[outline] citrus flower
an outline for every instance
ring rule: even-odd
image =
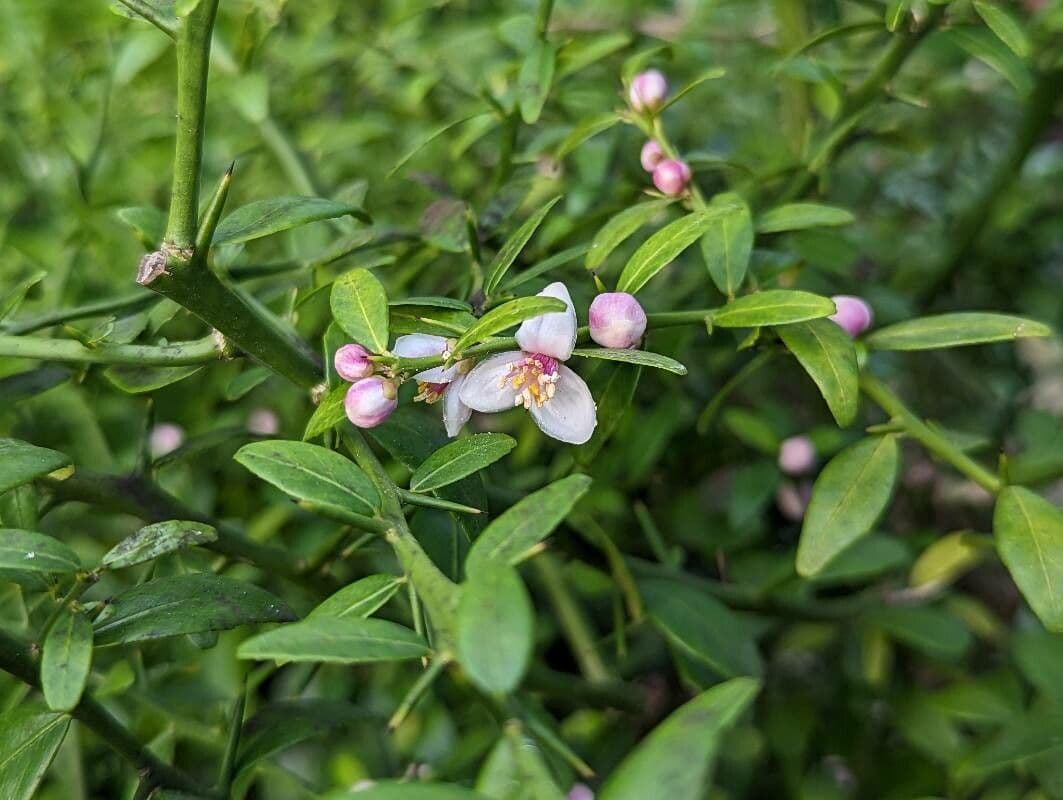
[[[440,366],[414,374],[418,389],[415,400],[433,404],[442,400],[444,426],[449,437],[456,437],[473,412],[461,399],[460,391],[472,364],[472,360],[463,360],[449,366]],[[417,358],[437,356],[448,357],[452,343],[440,336],[425,334],[409,334],[398,337],[392,350],[394,354],[404,358]]]

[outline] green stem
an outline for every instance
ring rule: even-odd
[[[236,758],[240,743],[243,725],[247,692],[246,685],[241,684],[239,694],[234,704],[229,733],[219,773],[219,792],[223,798],[230,798],[236,766]]]
[[[396,489],[401,502],[411,505],[450,511],[457,513],[472,514],[483,514],[482,509],[446,500],[430,495],[415,492],[401,488]]]
[[[452,659],[447,655],[440,655],[435,657],[427,668],[423,670],[417,680],[405,696],[388,722],[388,729],[393,730],[400,726],[421,696],[427,691]]]
[[[392,526],[385,520],[356,513],[340,506],[321,504],[305,501],[300,501],[299,506],[306,510],[324,517],[329,518],[361,530],[381,534],[386,534]]]
[[[99,301],[65,309],[61,309],[36,316],[14,321],[0,326],[0,330],[11,335],[23,335],[45,328],[71,321],[105,315],[120,311],[135,311],[159,302],[159,296],[140,290],[133,294]]]
[[[930,427],[905,406],[902,400],[898,397],[883,383],[869,374],[865,373],[860,376],[860,389],[884,411],[903,426],[906,433],[922,444],[933,454],[952,465],[960,472],[993,494],[999,493],[1003,487],[999,478],[965,454],[945,437]]]
[[[598,652],[593,631],[582,609],[572,595],[564,579],[560,565],[555,556],[549,553],[543,553],[532,561],[542,585],[548,596],[562,630],[584,677],[592,683],[606,683],[612,681],[612,676]]]
[[[604,682],[591,682],[573,674],[556,671],[535,662],[529,668],[524,684],[527,689],[548,695],[552,704],[561,703],[575,711],[586,706],[617,709],[640,714],[645,708],[646,699],[644,691],[639,686],[618,681]]]
[[[99,577],[93,573],[79,573],[75,578],[74,583],[67,593],[57,604],[48,618],[42,626],[36,640],[38,644],[42,644],[55,623],[68,607],[79,599]]]
[[[211,38],[219,0],[201,0],[194,10],[178,22],[176,34],[177,79],[177,129],[170,211],[164,240],[171,249],[185,250],[194,248],[198,223],[200,179],[205,122],[205,110]]]
[[[158,346],[110,344],[102,343],[95,347],[87,347],[76,341],[70,340],[7,335],[0,335],[0,357],[11,357],[71,363],[100,364],[125,364],[151,366],[177,366],[201,364],[219,360],[226,357],[212,335],[199,340]]]

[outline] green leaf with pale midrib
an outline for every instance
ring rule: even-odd
[[[830,320],[820,319],[790,325],[780,326],[776,329],[780,338],[814,381],[839,426],[846,427],[854,421],[858,407],[859,392],[858,381],[859,375],[856,351],[851,339],[842,328]]]
[[[81,563],[76,553],[64,543],[52,537],[35,532],[15,529],[0,529],[0,569],[10,569],[50,574],[74,573],[81,568]]]
[[[369,223],[368,215],[360,207],[321,198],[294,196],[284,196],[251,203],[238,209],[221,221],[216,230],[213,241],[214,245],[244,242],[267,236],[313,222],[350,215]]]
[[[718,309],[712,316],[712,325],[720,327],[754,327],[792,324],[829,316],[837,312],[834,303],[828,298],[808,292],[797,290],[766,290],[738,298]]]
[[[519,685],[529,664],[534,642],[534,615],[530,598],[516,570],[504,563],[490,562],[478,567],[463,584],[457,618],[457,644],[461,665],[475,684],[485,691],[498,694],[510,693]]]
[[[625,266],[618,282],[617,291],[635,294],[662,269],[675,259],[706,232],[723,211],[719,209],[712,209],[705,211],[696,211],[674,221],[655,233],[637,249]]]
[[[601,348],[578,348],[573,350],[574,356],[614,361],[659,369],[679,375],[687,375],[687,369],[683,364],[669,357],[648,351],[629,349]]]
[[[24,704],[0,716],[0,796],[7,800],[32,800],[36,795],[36,791],[65,737],[70,721],[66,714],[42,711],[38,705]]]
[[[616,248],[655,216],[674,202],[668,199],[646,201],[635,205],[615,215],[598,230],[585,257],[585,265],[588,270],[593,270],[599,267]]]
[[[562,198],[558,195],[547,202],[538,209],[506,240],[486,271],[487,277],[484,286],[484,292],[489,295],[493,292],[554,205]]]
[[[236,653],[240,659],[274,659],[293,662],[358,663],[411,659],[430,654],[429,648],[422,638],[413,631],[390,621],[364,618],[317,616],[263,633],[246,640]]]
[[[417,468],[411,477],[409,489],[416,492],[425,492],[440,488],[470,475],[490,465],[510,452],[516,445],[516,440],[504,434],[496,433],[481,433],[459,439],[436,451]]]
[[[387,295],[382,285],[370,271],[359,268],[344,274],[333,283],[330,296],[330,306],[335,320],[346,334],[354,341],[379,354],[387,352],[389,335],[389,312]]]
[[[93,631],[91,623],[84,614],[68,611],[63,612],[50,629],[43,643],[41,658],[41,680],[42,690],[49,708],[59,711],[70,711],[78,704],[85,687],[91,666],[93,646]]]
[[[368,617],[392,598],[404,581],[402,577],[381,574],[368,576],[352,583],[336,592],[312,610],[307,618],[321,616],[344,617],[348,616]]]
[[[1030,490],[1016,486],[1008,486],[998,496],[993,525],[997,548],[1003,561],[1025,598],[1047,629],[1056,632],[1063,632],[1063,514],[1053,505]]]
[[[515,326],[527,319],[549,313],[564,312],[568,308],[564,301],[556,298],[539,296],[530,296],[516,299],[494,308],[466,330],[454,345],[453,352],[459,355],[465,348],[480,342],[502,331]]]
[[[72,461],[68,456],[55,450],[39,447],[17,439],[0,438],[0,494],[18,486],[49,474],[69,465]]]
[[[753,247],[754,233],[750,210],[742,198],[735,193],[725,193],[714,198],[709,210],[714,212],[711,222],[701,238],[702,255],[711,278],[719,290],[729,297],[733,297],[745,280]]]
[[[869,348],[884,350],[922,350],[1009,341],[1027,337],[1043,337],[1051,335],[1053,329],[1042,323],[1021,317],[985,312],[959,312],[903,321],[877,330],[864,339]]]
[[[756,219],[756,230],[760,233],[771,233],[820,227],[830,227],[850,224],[856,220],[853,214],[846,209],[815,203],[792,203],[776,207],[765,212]]]
[[[110,550],[101,560],[101,564],[112,569],[124,568],[151,560],[183,548],[206,544],[217,540],[217,531],[211,526],[200,522],[171,520],[145,526]]]

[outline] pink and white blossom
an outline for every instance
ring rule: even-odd
[[[633,295],[623,292],[611,292],[597,295],[590,305],[588,316],[590,336],[599,345],[610,348],[626,349],[634,347],[639,343],[647,327],[647,317],[642,307]]]
[[[664,159],[657,164],[652,173],[652,180],[658,190],[669,197],[675,197],[681,195],[686,189],[692,177],[691,169],[685,162],[675,159]]]
[[[829,318],[844,329],[853,338],[857,337],[869,328],[873,321],[873,312],[869,304],[860,297],[845,295],[838,295],[831,298],[835,304],[837,312]]]
[[[655,69],[650,69],[637,74],[633,79],[629,88],[628,100],[632,108],[637,111],[652,111],[658,109],[663,104],[668,92],[668,85],[667,80],[663,73]]]
[[[358,428],[373,428],[383,423],[397,407],[397,387],[394,381],[378,375],[374,375],[354,382],[347,391],[344,404],[347,417]]]
[[[640,153],[640,162],[643,169],[648,172],[652,173],[656,167],[665,157],[663,150],[659,144],[653,140],[648,140],[643,146]]]
[[[576,314],[568,291],[563,283],[556,282],[546,287],[539,295],[564,300],[567,310],[544,314],[524,321],[517,331],[516,340],[521,349],[492,356],[481,361],[469,372],[460,391],[461,400],[473,410],[490,413],[521,406],[527,410],[540,429],[549,436],[565,443],[581,444],[589,440],[596,426],[596,406],[586,383],[563,363],[569,359],[575,346],[577,331]]]
[[[443,422],[448,436],[455,437],[471,416],[472,409],[461,400],[461,388],[473,361],[466,359],[446,367],[440,366],[414,374],[419,393],[413,399],[431,404],[443,400]],[[453,343],[440,336],[425,334],[410,334],[398,337],[391,352],[403,358],[448,357]]]

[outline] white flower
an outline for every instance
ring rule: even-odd
[[[561,363],[571,356],[576,340],[576,316],[568,290],[561,282],[555,282],[544,289],[539,295],[563,300],[567,306],[566,311],[548,313],[523,321],[515,336],[521,350],[492,356],[478,363],[466,377],[460,391],[461,400],[475,411],[498,412],[518,405],[527,409],[540,429],[549,436],[567,443],[582,444],[590,438],[596,426],[596,407],[588,387],[578,375]]]
[[[423,371],[414,375],[418,388],[418,394],[413,399],[431,404],[443,400],[443,421],[448,436],[456,437],[473,412],[460,398],[460,390],[472,365],[470,360],[462,360],[448,367],[442,366]],[[450,343],[443,337],[426,334],[411,334],[398,337],[391,351],[402,358],[449,357]]]

